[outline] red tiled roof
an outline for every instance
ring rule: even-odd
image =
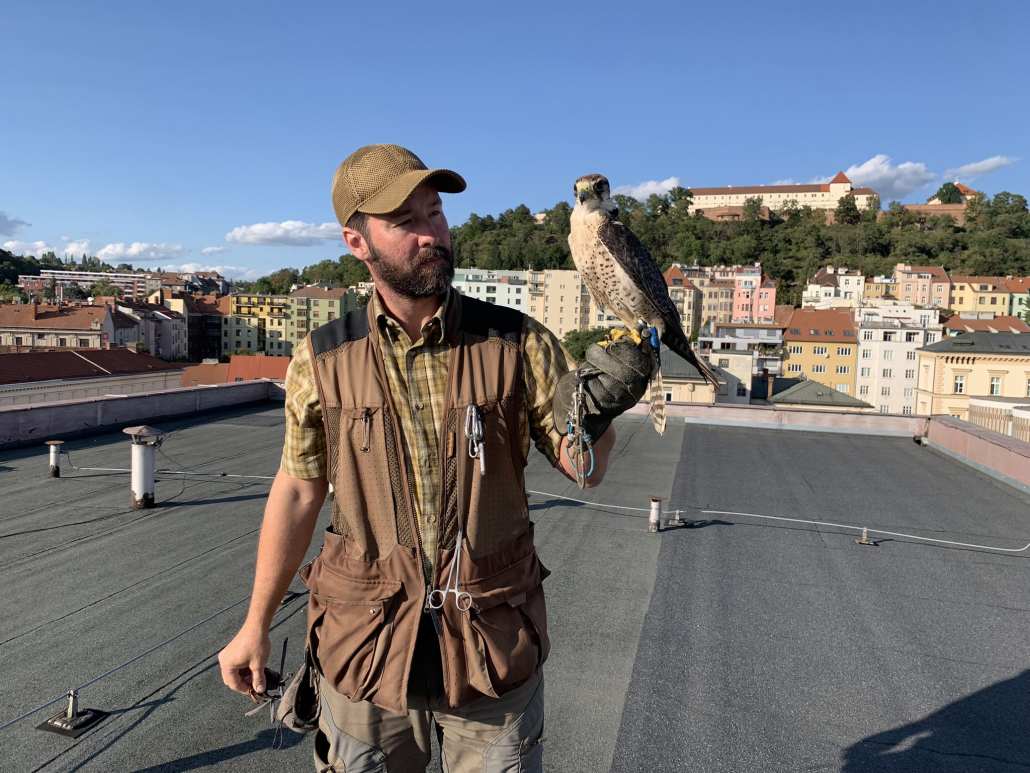
[[[1025,293],[1030,291],[1030,277],[1015,277],[1010,279],[1006,279],[1004,283],[1010,293]]]
[[[138,354],[128,349],[96,350],[86,349],[71,351],[37,352],[6,354],[0,356],[0,384],[32,383],[42,381],[135,374],[142,373],[181,370],[181,365],[166,362],[150,355]]]
[[[39,305],[32,303],[28,304],[0,304],[0,327],[24,327],[78,330],[94,330],[92,324],[95,319],[104,322],[109,311],[107,306],[71,306]]]
[[[831,184],[844,183],[852,183],[842,170],[831,180]]]
[[[781,327],[787,327],[793,314],[796,310],[794,306],[790,305],[776,305],[774,312],[774,325]]]
[[[829,190],[829,185],[809,184],[801,185],[777,185],[755,186],[744,186],[740,187],[732,186],[713,188],[690,188],[691,192],[695,197],[699,196],[733,194],[748,195],[758,195],[770,193],[792,193],[825,192]]]
[[[182,387],[188,387],[227,383],[230,363],[219,363],[217,364],[191,364],[186,366],[182,378]]]
[[[794,310],[783,338],[788,341],[849,343],[857,343],[854,333],[854,324],[851,312],[834,309],[815,309],[810,307]],[[845,331],[850,331],[852,335],[845,335]],[[793,334],[791,330],[799,330]],[[817,331],[814,335],[811,330]]]
[[[964,319],[956,314],[947,319],[944,324],[945,328],[954,333],[975,332],[1006,333],[1030,333],[1030,326],[1015,316],[997,316],[993,319]]]
[[[967,276],[958,276],[956,275],[951,277],[951,281],[954,283],[977,284],[976,285],[986,284],[992,286],[985,292],[1008,292],[1007,285],[1007,280],[997,277]],[[977,292],[984,292],[977,287]]]
[[[870,188],[866,187],[861,187],[857,188],[852,188],[851,193],[853,195],[877,195],[876,191]]]
[[[276,357],[260,355],[233,355],[230,362],[226,382],[234,382],[238,379],[245,381],[253,380],[262,378],[284,380],[291,358],[287,357]]]
[[[957,182],[956,181],[955,185],[963,195],[968,196],[976,195],[977,192],[973,189],[961,183]]]

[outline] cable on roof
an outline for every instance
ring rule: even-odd
[[[827,526],[899,537],[947,545],[1009,553],[1021,553],[1030,549],[1030,543],[1021,548],[1004,548],[945,540],[851,525],[820,521],[799,519],[758,514],[697,508],[688,508],[688,510],[697,510],[705,514],[738,516],[821,526]],[[528,493],[548,496],[561,500],[570,501],[593,506],[645,512],[649,512],[648,508],[628,507],[580,500],[546,492],[527,490]],[[678,509],[664,511],[678,515],[687,511]]]
[[[179,638],[249,600],[252,596],[248,595],[197,623],[104,673],[73,689],[80,691],[94,684],[152,653]],[[65,692],[60,696],[0,726],[1,731],[56,703],[67,699],[68,692]],[[280,604],[277,610],[299,597],[305,595],[308,591],[303,591],[299,593],[288,593]]]
[[[274,480],[275,476],[257,476],[251,475],[231,474],[223,472],[197,472],[181,470],[155,470],[155,474],[182,475],[192,475],[213,477],[240,478],[270,480]],[[61,453],[67,456],[69,465],[72,469],[82,471],[105,471],[112,472],[131,473],[131,469],[125,468],[107,468],[81,467],[75,466],[72,462],[69,451],[62,449]],[[175,461],[163,454],[171,461]]]

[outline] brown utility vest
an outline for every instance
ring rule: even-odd
[[[432,588],[444,590],[456,549],[461,549],[459,588],[473,596],[471,609],[459,612],[450,593],[439,612],[444,685],[450,707],[457,708],[485,696],[497,697],[527,681],[547,658],[549,647],[542,582],[549,573],[536,557],[524,486],[525,456],[518,436],[519,416],[524,409],[523,376],[526,318],[522,313],[455,294],[445,326],[450,352],[443,426],[439,427],[441,476],[440,539]],[[419,535],[395,409],[392,403],[372,304],[315,329],[309,336],[328,444],[328,471],[335,490],[332,521],[319,557],[301,575],[311,591],[308,612],[308,642],[323,675],[337,691],[356,702],[366,700],[400,715],[407,712],[407,686],[419,625],[430,589],[424,577]],[[481,475],[478,460],[469,457],[464,431],[468,406],[479,409],[484,429],[485,475]],[[459,526],[464,534],[463,545],[456,546]]]

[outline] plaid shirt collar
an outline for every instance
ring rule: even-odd
[[[449,286],[442,297],[441,303],[434,315],[423,326],[421,330],[423,343],[427,345],[435,345],[447,340],[446,335],[448,328],[447,321],[451,313],[451,308],[453,304],[453,288]],[[392,344],[398,343],[406,334],[400,323],[388,314],[385,310],[378,292],[374,288],[370,302],[372,309],[372,313],[376,321],[379,334]],[[411,341],[411,346],[418,342]]]

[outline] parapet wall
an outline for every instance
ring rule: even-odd
[[[262,402],[270,400],[270,382],[263,380],[174,389],[129,395],[115,395],[28,405],[0,407],[0,448],[35,445],[49,439],[65,439],[94,433],[98,431],[163,419]]]
[[[989,475],[1030,493],[1030,443],[948,416],[936,416],[930,421],[928,431],[922,442],[926,445],[961,461]]]

